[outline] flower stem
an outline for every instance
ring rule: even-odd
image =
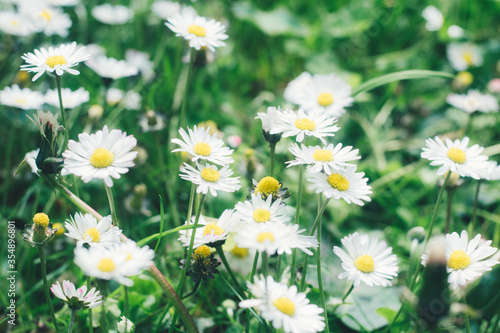
[[[267,277],[269,274],[268,257],[267,252],[263,251],[261,254],[262,264],[262,272],[265,277]]]
[[[90,308],[88,308],[88,315],[89,329],[89,333],[93,333],[93,318],[92,309]],[[90,290],[91,288],[91,277],[89,276],[87,276],[87,289]]]
[[[455,189],[448,189],[447,192],[447,198],[446,217],[446,223],[444,231],[445,235],[446,234],[449,232],[451,221],[452,206]]]
[[[75,316],[76,311],[73,309],[71,309],[71,315],[69,324],[68,329],[68,333],[72,333],[73,332],[73,328]]]
[[[303,190],[303,166],[301,163],[299,166],[298,193],[296,209],[295,216],[295,224],[300,224],[300,212]],[[292,251],[292,259],[290,273],[291,271],[291,275],[290,284],[294,284],[296,280],[296,269],[295,271],[296,263],[296,250],[295,247]]]
[[[464,289],[463,291],[464,293],[463,298],[465,307],[464,311],[464,315],[465,323],[466,333],[471,333],[469,317],[467,313],[467,307],[466,294]]]
[[[319,224],[317,233],[318,247],[316,252],[317,272],[317,276],[321,306],[322,306],[324,310],[323,315],[324,313],[325,323],[325,328],[324,332],[329,333],[328,317],[324,293],[322,276],[321,261],[321,218]]]
[[[354,283],[351,284],[351,285],[344,295],[341,301],[341,302],[342,303],[336,304],[333,311],[334,315],[339,306],[345,304],[345,301],[352,291],[353,291],[354,287]]]
[[[59,102],[61,117],[63,123],[64,131],[64,137],[63,150],[65,150],[67,146],[69,139],[69,129],[67,124],[67,120],[65,110],[63,104],[62,97],[62,93],[61,76],[57,75],[55,75],[57,88],[58,92]]]
[[[327,206],[331,198],[327,198],[324,202],[320,207],[318,211],[317,215],[313,223],[310,234],[312,236],[316,230],[323,214],[323,213]]]
[[[274,173],[275,157],[275,153],[276,143],[270,143],[270,176],[273,177]]]
[[[110,210],[114,224],[118,226],[118,228],[122,229],[119,221],[117,215],[116,208],[111,188],[105,185],[104,185],[106,192],[110,208]]]
[[[128,291],[128,287],[126,286],[124,286],[124,299],[125,297],[124,306],[124,315],[126,318],[130,318],[129,315],[129,302]],[[123,331],[127,332],[127,328],[125,325],[125,330]],[[125,321],[126,325],[128,324],[128,321]]]
[[[307,255],[305,255],[305,257],[303,265],[302,274],[299,291],[302,292],[305,290],[305,287],[307,272],[309,260],[309,256]]]
[[[468,230],[468,234],[472,236],[473,232],[477,216],[478,201],[479,195],[480,190],[481,180],[477,180],[475,193],[474,200],[473,213],[470,224],[469,223]]]
[[[278,255],[277,257],[276,264],[276,281],[280,281],[281,279],[281,271],[282,255]]]
[[[240,294],[244,293],[238,281],[231,268],[229,264],[222,248],[222,246],[217,246],[216,249],[221,259],[233,282],[235,286],[235,288]]]
[[[444,182],[440,190],[433,210],[433,214],[429,225],[428,230],[424,244],[423,248],[425,250],[429,240],[432,235],[433,228],[436,220],[439,206],[440,205],[442,196],[447,184],[449,179],[451,175],[451,171],[448,171]],[[411,285],[410,288],[412,287]]]
[[[255,274],[257,270],[258,260],[259,256],[259,252],[256,252],[254,258],[251,275],[250,278],[250,283],[253,283]],[[246,310],[245,327],[245,332],[248,333],[250,332],[250,310],[248,309]]]
[[[49,309],[50,314],[52,318],[54,326],[56,332],[59,332],[55,315],[50,296],[49,289],[46,272],[46,260],[45,255],[44,246],[38,246],[38,250],[40,258],[41,264],[41,269],[44,288],[45,295],[46,299]]]

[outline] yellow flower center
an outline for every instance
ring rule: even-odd
[[[190,25],[188,28],[188,32],[195,35],[199,37],[205,37],[206,35],[206,29],[198,25]]]
[[[16,26],[20,23],[18,21],[14,20],[15,21],[11,21],[10,24],[12,26]]]
[[[355,259],[354,264],[356,268],[360,271],[364,273],[370,273],[374,271],[374,261],[372,257],[373,256],[367,255],[366,254],[360,256]]]
[[[303,130],[313,131],[316,127],[316,123],[314,121],[307,118],[303,118],[295,120],[294,124],[298,129]]]
[[[27,100],[25,99],[20,98],[16,99],[16,102],[20,104],[26,104],[27,102]]]
[[[257,208],[253,213],[253,217],[254,221],[260,223],[269,221],[271,216],[271,212],[269,210],[262,208]]]
[[[450,148],[447,154],[447,155],[452,161],[456,163],[461,164],[465,163],[466,159],[466,157],[465,153],[461,150],[457,148]]]
[[[104,148],[96,148],[90,158],[90,164],[95,167],[98,168],[104,168],[109,166],[113,163],[114,157],[114,155],[108,150]]]
[[[127,253],[126,261],[128,261],[132,259],[132,255],[129,253]]]
[[[265,177],[260,180],[256,187],[255,192],[260,192],[263,196],[267,196],[271,194],[277,194],[281,186],[279,182],[279,181],[272,177],[268,176],[269,177]]]
[[[259,243],[263,243],[266,240],[271,240],[269,241],[274,242],[274,237],[273,233],[269,232],[262,232],[257,235],[257,240]]]
[[[204,142],[199,142],[195,144],[194,151],[197,155],[208,156],[211,154],[211,146],[208,144]]]
[[[54,229],[58,230],[56,232],[56,236],[59,236],[64,234],[65,233],[65,229],[63,224],[61,223],[54,223],[53,225],[53,229]]]
[[[204,236],[211,234],[212,234],[212,230],[214,235],[220,235],[224,233],[225,232],[224,229],[215,223],[208,223],[204,228]]]
[[[114,271],[116,267],[113,260],[110,258],[102,258],[97,266],[98,269],[103,272],[110,272]]]
[[[48,21],[52,20],[51,19],[51,16],[48,10],[46,9],[44,10],[38,15]]]
[[[218,170],[207,167],[201,171],[201,175],[202,179],[208,182],[212,182],[213,183],[218,181],[220,177]]]
[[[98,229],[91,227],[93,228],[89,228],[84,234],[82,238],[85,240],[87,234],[88,235],[91,237],[92,242],[99,242],[100,240],[100,233],[98,230]]]
[[[473,82],[474,78],[472,74],[470,72],[466,71],[463,71],[457,74],[459,75],[456,76],[456,80],[462,84],[467,86],[471,84]]]
[[[471,264],[471,260],[469,256],[462,250],[454,250],[451,254],[449,259],[448,260],[448,267],[449,267],[454,270],[462,270],[466,268]]]
[[[34,223],[43,227],[47,227],[49,223],[49,218],[47,214],[43,213],[38,213],[34,215],[33,220]]]
[[[333,102],[333,98],[332,94],[328,93],[321,93],[320,95],[319,93],[317,100],[319,105],[325,107],[332,104]]]
[[[330,185],[334,188],[340,191],[345,191],[349,189],[350,184],[348,180],[342,175],[338,173],[334,173],[334,174],[329,175],[327,179]]]
[[[249,250],[246,248],[242,248],[235,246],[231,251],[232,255],[238,258],[244,258],[248,256]]]
[[[295,304],[288,298],[284,296],[283,296],[273,301],[273,305],[280,311],[285,314],[289,316],[293,316],[295,313]]]
[[[194,253],[195,259],[203,259],[211,255],[211,251],[209,247],[205,245],[202,245],[200,246],[194,250]]]
[[[471,52],[464,52],[463,57],[463,58],[466,62],[468,65],[472,65],[473,63],[473,56]]]
[[[332,151],[324,149],[316,149],[313,154],[313,159],[318,162],[330,162],[334,159]]]
[[[66,58],[65,60],[64,56],[56,55],[57,56],[52,56],[47,58],[46,61],[46,65],[47,65],[52,68],[53,68],[57,65],[63,65],[67,63]]]

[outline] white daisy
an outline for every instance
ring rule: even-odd
[[[327,198],[342,199],[349,203],[353,203],[361,206],[365,203],[362,201],[370,202],[371,200],[368,195],[372,193],[371,188],[367,183],[368,179],[362,177],[366,174],[362,172],[356,173],[356,167],[348,167],[339,169],[328,175],[322,172],[311,174],[308,180],[312,183],[310,187],[312,189],[317,193],[323,193]]]
[[[306,115],[303,110],[299,109],[297,113],[291,110],[286,110],[278,113],[275,122],[272,124],[270,134],[282,134],[283,137],[296,136],[296,142],[303,142],[306,136],[311,136],[319,138],[326,145],[326,141],[324,137],[332,137],[334,132],[338,131],[340,128],[333,124],[337,121],[333,118],[328,118],[324,115],[316,114]]]
[[[195,248],[205,244],[211,246],[213,245],[218,246],[218,242],[226,240],[228,235],[240,221],[239,215],[234,214],[234,210],[226,209],[218,219],[204,217],[200,216],[198,224],[204,227],[197,228],[194,241],[194,246]],[[178,240],[182,242],[182,245],[188,247],[191,239],[192,229],[184,230],[179,231],[180,236]],[[192,217],[192,222],[194,223],[196,217]],[[187,225],[186,221],[185,225]]]
[[[82,46],[77,49],[77,44],[75,42],[68,44],[62,44],[57,47],[42,48],[39,50],[35,49],[34,53],[25,53],[22,58],[27,64],[21,66],[21,70],[37,73],[33,78],[33,82],[46,72],[55,74],[61,76],[65,72],[75,75],[79,75],[79,71],[72,68],[80,63],[80,62],[88,60],[90,56],[85,50],[85,46]]]
[[[317,146],[309,146],[294,144],[288,150],[295,156],[295,160],[286,162],[289,168],[291,166],[304,164],[309,166],[308,171],[312,173],[323,171],[328,175],[342,167],[353,166],[353,164],[347,163],[361,158],[358,154],[360,150],[356,149],[352,150],[353,146],[349,146],[342,148],[341,142],[335,146],[332,143],[325,147]]]
[[[265,278],[262,274],[260,277],[256,277],[254,283],[247,282],[248,287],[252,294],[255,298],[242,301],[239,304],[240,307],[245,308],[255,307],[260,311],[260,315],[266,320],[270,321],[275,329],[283,329],[285,333],[311,333],[322,332],[325,326],[324,319],[322,315],[323,309],[313,304],[306,297],[305,293],[299,293],[295,285],[289,286],[276,282],[270,275]]]
[[[176,36],[180,36],[189,41],[189,46],[199,50],[204,46],[214,53],[216,47],[225,46],[225,42],[222,41],[229,37],[225,34],[226,26],[219,22],[213,19],[208,19],[204,17],[192,15],[190,12],[185,11],[169,18],[165,24],[169,29],[176,33]]]
[[[500,165],[493,161],[487,161],[488,165],[486,169],[481,173],[481,179],[484,179],[490,181],[500,180]]]
[[[444,144],[437,135],[434,139],[430,138],[426,140],[426,146],[420,156],[431,161],[430,165],[434,166],[441,165],[437,172],[438,175],[443,175],[449,170],[457,173],[464,177],[468,176],[476,179],[480,178],[479,174],[487,168],[487,156],[480,155],[484,148],[476,144],[468,148],[469,138],[465,136],[461,141],[459,140],[452,141],[446,137]]]
[[[36,159],[39,153],[40,149],[38,147],[38,149],[31,151],[25,154],[24,160],[27,162],[30,167],[32,173],[38,174],[38,167],[36,164]]]
[[[275,223],[282,224],[290,221],[290,217],[286,216],[286,205],[278,198],[273,203],[273,196],[269,196],[264,200],[261,195],[251,194],[251,201],[244,201],[246,202],[236,204],[235,208],[243,223],[244,222],[252,224],[257,223]]]
[[[392,248],[387,246],[383,240],[379,242],[376,238],[371,240],[369,239],[368,235],[360,235],[356,232],[345,237],[341,241],[346,251],[334,245],[333,251],[342,261],[342,266],[345,271],[338,276],[340,280],[346,278],[353,282],[355,288],[362,282],[369,286],[375,285],[384,287],[393,285],[391,280],[398,275],[397,255],[392,254]]]
[[[99,291],[96,291],[96,288],[92,288],[87,293],[87,286],[83,284],[80,288],[76,289],[74,284],[67,280],[63,280],[62,288],[58,280],[55,285],[54,283],[50,289],[54,295],[66,303],[67,303],[69,308],[73,310],[78,310],[83,307],[84,308],[95,308],[103,303],[102,299],[103,295],[99,295]]]
[[[135,328],[135,326],[132,321],[131,321],[127,318],[125,316],[121,316],[120,319],[120,320],[117,324],[117,331],[120,333],[125,333],[134,332]]]
[[[470,90],[465,94],[449,94],[447,98],[447,102],[451,105],[468,113],[472,113],[476,111],[485,112],[498,112],[499,107],[497,99],[491,95],[482,95],[479,91],[475,90]]]
[[[125,60],[130,64],[138,68],[141,74],[147,81],[151,79],[154,75],[154,63],[148,59],[150,57],[149,53],[138,51],[139,50],[127,49],[125,56]]]
[[[207,194],[210,190],[211,195],[217,196],[217,191],[232,192],[237,191],[240,187],[239,182],[239,177],[230,177],[234,173],[227,165],[218,170],[217,166],[208,164],[202,165],[196,162],[196,168],[195,168],[185,162],[180,169],[181,173],[180,176],[182,179],[190,181],[198,186],[197,193]]]
[[[127,136],[126,132],[115,129],[110,131],[106,125],[103,129],[94,134],[83,133],[79,134],[79,142],[69,140],[68,149],[62,154],[64,158],[64,166],[61,173],[62,175],[73,174],[80,177],[86,183],[95,178],[103,179],[107,187],[113,187],[113,182],[111,178],[119,179],[121,174],[127,173],[129,168],[134,166],[133,161],[138,153],[131,150],[137,145],[137,140],[131,135]]]
[[[0,31],[10,35],[17,36],[27,36],[35,32],[35,28],[33,24],[22,14],[11,11],[2,11],[0,14]]]
[[[166,121],[165,123],[166,118],[165,115],[156,112],[152,110],[148,110],[145,114],[141,115],[139,119],[139,124],[143,132],[158,131],[162,130],[166,125]]]
[[[75,215],[65,222],[65,228],[68,232],[64,234],[69,237],[77,240],[77,247],[81,247],[86,243],[92,247],[95,246],[106,246],[108,247],[120,242],[121,230],[112,224],[111,216],[107,216],[98,222],[95,217],[88,213],[84,215],[75,212]]]
[[[234,161],[231,155],[233,150],[223,146],[225,142],[217,137],[217,132],[210,136],[210,128],[198,127],[195,125],[193,131],[188,127],[188,133],[182,128],[178,130],[183,140],[175,138],[170,141],[180,146],[180,148],[175,149],[171,152],[181,152],[183,151],[189,153],[192,157],[191,161],[196,162],[203,160],[220,165],[226,165],[231,163]]]
[[[153,250],[147,246],[139,247],[135,242],[131,240],[127,240],[116,245],[116,250],[118,253],[122,253],[126,255],[126,260],[123,265],[123,269],[127,272],[127,276],[131,276],[141,274],[142,270],[147,268],[154,264],[153,261],[155,255]]]
[[[61,92],[62,96],[63,104],[64,108],[71,109],[75,108],[89,101],[89,92],[83,88],[79,88],[75,92],[68,88],[63,88]],[[59,100],[58,91],[55,89],[50,89],[46,92],[45,96],[45,103],[46,103],[55,107],[59,107]]]
[[[99,76],[105,79],[110,79],[115,80],[126,77],[138,75],[139,71],[137,67],[130,64],[124,60],[118,60],[114,58],[102,55],[94,58],[86,62],[86,65],[96,72]]]
[[[112,25],[123,24],[129,21],[133,16],[132,10],[127,7],[120,5],[102,4],[104,5],[99,5],[92,8],[92,16],[99,21],[103,23]]]
[[[284,98],[288,101],[296,105],[300,105],[302,100],[301,96],[305,87],[313,83],[313,78],[311,74],[307,72],[303,72],[296,78],[290,82],[288,84],[284,92]]]
[[[172,17],[180,13],[187,15],[196,16],[197,14],[196,10],[189,6],[182,5],[177,2],[166,1],[160,0],[154,2],[151,6],[153,13],[162,19],[167,20]]]
[[[48,2],[50,5],[57,6],[74,6],[79,4],[81,2],[78,0],[48,0]]]
[[[448,59],[455,70],[460,71],[466,70],[470,67],[475,67],[483,65],[483,59],[480,48],[474,44],[468,43],[450,43],[447,48],[447,53]]]
[[[225,254],[227,258],[229,264],[233,272],[236,272],[246,277],[251,272],[256,252],[254,249],[243,248],[236,246],[229,247],[228,249],[224,248]],[[234,244],[234,236],[230,236],[235,234],[233,232],[229,237],[225,244],[225,248],[231,239]],[[257,264],[257,270],[260,266],[259,260]]]
[[[285,224],[253,223],[241,227],[237,232],[235,237],[235,241],[239,247],[253,249],[259,252],[266,252],[270,255],[287,253],[285,254],[291,254],[293,249],[297,248],[309,255],[314,254],[308,249],[312,247],[316,248],[318,244],[316,236],[301,235],[306,229],[298,230],[299,225],[295,224],[291,225]]]
[[[58,35],[62,37],[67,37],[69,33],[69,28],[73,25],[69,15],[64,12],[61,8],[49,6],[43,1],[27,1],[22,3],[19,9],[20,13],[30,20],[30,22],[36,32],[43,32],[46,36]]]
[[[436,7],[432,6],[428,6],[423,10],[422,15],[422,17],[427,21],[425,26],[428,31],[435,31],[439,30],[442,26],[444,22],[444,18],[443,15]]]
[[[460,236],[455,232],[446,235],[446,252],[447,272],[450,273],[448,280],[452,289],[456,289],[459,285],[461,287],[481,276],[485,272],[491,270],[493,266],[499,263],[498,260],[489,258],[497,252],[497,248],[490,247],[492,240],[482,241],[479,234],[469,241],[467,231],[463,230]],[[425,266],[429,258],[428,252],[422,255],[422,264]]]
[[[274,107],[268,107],[265,113],[263,112],[257,113],[257,115],[254,119],[260,119],[262,123],[262,130],[269,133],[271,129],[271,126],[274,122],[276,118],[277,113],[281,111],[280,107],[278,105],[278,108]]]
[[[18,85],[14,85],[10,87],[6,87],[0,91],[0,104],[2,105],[20,108],[24,110],[32,110],[41,109],[44,99],[43,95],[37,91],[33,91],[29,88],[25,88],[21,89]]]
[[[451,38],[459,38],[463,37],[465,33],[464,29],[456,25],[452,25],[448,27],[447,32],[448,36]]]

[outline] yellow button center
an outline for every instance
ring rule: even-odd
[[[289,316],[293,316],[295,313],[295,306],[293,302],[288,298],[284,296],[283,296],[273,301],[273,305],[280,311],[285,314]]]
[[[235,246],[231,251],[232,255],[238,258],[244,258],[248,256],[249,250],[246,248],[242,248]]]
[[[100,240],[100,232],[95,228],[90,228],[84,233],[83,238],[83,240],[85,240],[87,234],[88,235],[91,237],[92,242],[99,242]]]
[[[114,155],[108,150],[104,148],[96,148],[90,158],[90,164],[95,167],[98,168],[104,168],[109,166],[113,163],[114,157]]]
[[[272,177],[267,176],[269,177],[265,177],[260,180],[256,187],[255,192],[260,192],[263,196],[267,196],[271,194],[277,194],[281,186],[279,182],[279,181]]]
[[[202,179],[208,182],[212,182],[213,183],[218,181],[220,177],[220,172],[219,174],[218,170],[207,167],[201,171],[201,175]]]
[[[271,216],[271,212],[269,210],[262,208],[257,208],[253,213],[253,217],[254,221],[260,223],[269,221]]]
[[[111,272],[115,270],[116,268],[116,267],[113,260],[110,258],[102,258],[97,266],[98,269],[103,272]]]
[[[447,155],[452,161],[456,163],[461,164],[465,163],[466,159],[466,157],[465,152],[457,148],[450,148],[447,154]]]
[[[199,37],[205,37],[206,35],[206,29],[198,25],[190,25],[188,28],[188,32],[195,35]]]
[[[263,243],[266,240],[271,240],[269,241],[274,242],[274,237],[273,233],[269,232],[262,232],[257,235],[257,240],[259,243]]]
[[[370,273],[374,271],[374,262],[372,256],[368,255],[365,254],[360,256],[355,259],[354,264],[356,268],[360,271],[364,273]]]
[[[328,150],[320,149],[316,149],[313,154],[313,159],[318,162],[330,162],[334,159],[332,151]]]
[[[67,63],[66,58],[65,60],[64,56],[56,55],[57,56],[52,56],[47,58],[46,61],[46,65],[47,65],[52,68],[53,68],[58,65],[63,65]]]
[[[212,234],[212,230],[214,235],[221,235],[225,232],[224,229],[215,223],[208,223],[204,228],[204,236],[211,234]]]
[[[451,269],[456,270],[461,270],[466,268],[471,264],[471,260],[469,256],[462,250],[454,250],[451,254],[449,259],[448,260],[448,265]]]
[[[198,155],[205,156],[205,157],[210,155],[211,153],[211,146],[208,144],[204,142],[197,142],[194,148],[194,152]]]
[[[348,180],[342,175],[338,173],[334,173],[334,174],[329,175],[327,179],[330,185],[334,188],[340,191],[345,191],[349,189],[350,184]]]
[[[316,124],[314,121],[307,118],[303,118],[295,120],[294,125],[295,125],[297,129],[304,130],[312,131],[316,128]]]
[[[317,100],[319,105],[323,106],[324,107],[328,106],[332,104],[334,100],[332,94],[328,93],[321,93],[320,95],[319,93]]]

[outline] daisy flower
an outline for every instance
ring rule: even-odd
[[[280,107],[276,108],[277,107],[268,107],[266,113],[262,112],[258,113],[255,119],[260,119],[262,123],[263,134],[266,141],[270,143],[275,143],[279,142],[281,138],[281,134],[276,134],[272,135],[270,134],[271,126],[274,122],[279,111],[281,111]]]
[[[121,174],[127,173],[129,168],[134,166],[133,161],[138,153],[131,150],[137,145],[137,140],[131,135],[127,136],[126,132],[115,129],[110,131],[106,125],[103,129],[94,134],[83,133],[79,134],[79,143],[73,140],[69,140],[68,149],[62,154],[64,158],[64,166],[61,173],[62,175],[73,174],[82,178],[86,184],[93,178],[103,179],[107,187],[113,187],[113,182],[111,178],[119,179]]]
[[[284,137],[296,136],[296,142],[303,142],[306,136],[312,136],[320,139],[325,145],[326,143],[325,137],[329,137],[334,136],[334,132],[338,131],[340,128],[333,124],[337,121],[333,118],[328,118],[324,115],[316,114],[306,115],[304,111],[299,109],[297,114],[289,109],[278,113],[276,117],[276,121],[272,125],[270,134],[280,134]]]
[[[131,240],[127,240],[127,241],[115,244],[115,250],[117,253],[126,254],[126,259],[123,268],[127,273],[128,276],[137,275],[141,273],[143,269],[146,269],[152,265],[153,265],[153,260],[155,255],[153,250],[148,247],[147,245],[142,247],[137,246],[136,242]]]
[[[123,24],[129,21],[133,16],[132,10],[127,7],[120,5],[103,4],[103,5],[96,6],[92,8],[92,15],[94,18],[102,23],[112,25]]]
[[[423,10],[422,15],[422,17],[426,20],[426,24],[425,26],[428,31],[435,31],[439,30],[442,26],[444,22],[444,18],[443,15],[436,7],[432,6],[428,6]]]
[[[117,331],[120,333],[125,333],[134,332],[135,328],[135,327],[134,323],[124,316],[122,316],[121,315],[120,320],[117,324]]]
[[[267,199],[263,199],[261,195],[251,194],[251,201],[246,201],[243,203],[238,203],[235,208],[243,223],[244,222],[252,224],[257,223],[275,223],[282,224],[290,221],[290,217],[286,216],[286,205],[279,199],[273,201],[273,196],[268,196]]]
[[[339,169],[329,175],[321,172],[311,174],[308,180],[312,183],[310,187],[312,189],[317,193],[323,193],[327,198],[342,199],[349,203],[353,203],[361,206],[364,205],[363,201],[369,202],[372,200],[367,196],[372,193],[371,191],[371,187],[367,184],[368,178],[363,178],[364,172],[356,173],[356,167],[348,167]]]
[[[92,288],[87,293],[87,286],[83,284],[80,288],[76,289],[74,284],[67,280],[63,280],[62,288],[58,280],[50,289],[53,294],[64,302],[67,303],[69,308],[73,310],[78,310],[82,308],[95,308],[103,303],[102,299],[103,295],[99,295],[99,291],[96,291],[96,288]]]
[[[89,92],[83,88],[79,88],[75,92],[68,88],[63,88],[61,92],[62,96],[63,104],[64,108],[71,109],[75,108],[89,101]],[[59,107],[59,100],[58,91],[55,89],[49,89],[46,93],[44,97],[45,103],[51,105],[55,107]]]
[[[462,71],[467,69],[470,67],[475,67],[483,65],[483,58],[479,47],[473,44],[469,43],[450,43],[447,48],[447,55],[450,62],[453,68],[458,71]]]
[[[0,31],[10,35],[17,36],[27,36],[35,32],[35,28],[33,24],[24,16],[18,13],[11,11],[4,11],[0,13]]]
[[[284,98],[291,103],[299,105],[301,104],[302,99],[301,97],[303,92],[303,88],[313,83],[313,78],[311,74],[307,72],[303,72],[296,78],[290,82],[288,84],[284,92]]]
[[[493,96],[489,95],[482,95],[479,91],[475,90],[470,90],[465,94],[449,94],[447,98],[447,102],[451,105],[468,113],[472,113],[476,111],[485,112],[498,112],[499,107],[497,99]]]
[[[228,165],[224,166],[219,170],[215,165],[208,164],[202,165],[196,162],[196,168],[195,168],[185,162],[180,169],[181,172],[180,177],[185,180],[190,181],[198,186],[197,193],[207,194],[210,190],[211,196],[217,196],[217,191],[232,192],[236,191],[240,188],[239,181],[239,177],[231,177],[233,172]]]
[[[497,252],[497,248],[490,247],[492,240],[481,241],[481,235],[476,235],[473,239],[469,241],[467,231],[463,230],[460,236],[455,232],[445,235],[446,245],[446,251],[447,271],[449,274],[448,281],[453,289],[464,286],[469,282],[481,276],[485,272],[491,270],[493,266],[499,263],[498,260],[489,258]],[[422,255],[422,264],[425,266],[429,258],[429,253],[427,252]]]
[[[323,171],[328,175],[342,167],[353,166],[353,164],[347,163],[361,158],[358,154],[360,150],[356,149],[352,150],[353,146],[349,146],[342,148],[341,142],[335,146],[332,143],[325,147],[317,146],[309,146],[294,144],[288,150],[295,156],[295,160],[286,162],[288,167],[296,165],[308,165],[308,171],[312,173]]]
[[[124,60],[118,60],[114,58],[102,55],[94,58],[86,62],[86,65],[99,75],[101,78],[106,79],[116,80],[121,78],[138,75],[139,69],[135,66],[131,64]]]
[[[431,161],[430,165],[434,166],[441,165],[437,172],[438,175],[443,175],[449,170],[450,170],[459,174],[463,177],[469,176],[475,179],[480,179],[480,173],[487,168],[487,156],[480,155],[484,148],[476,144],[468,148],[469,138],[465,136],[461,141],[459,140],[452,141],[446,137],[444,144],[437,135],[434,139],[430,138],[426,140],[426,146],[420,156]]]
[[[36,49],[33,53],[25,53],[22,58],[27,64],[21,66],[21,70],[37,73],[32,80],[35,81],[46,72],[50,73],[54,73],[59,76],[63,75],[64,72],[74,75],[79,75],[79,71],[72,68],[80,63],[80,62],[88,60],[90,56],[85,50],[85,46],[77,47],[76,42],[68,44],[63,44],[57,47],[41,48],[40,50]]]
[[[345,271],[338,276],[339,279],[348,278],[349,281],[353,281],[354,287],[358,287],[362,281],[370,287],[375,285],[384,287],[392,285],[391,280],[398,275],[397,255],[392,254],[392,248],[388,247],[384,241],[379,242],[376,238],[371,240],[369,239],[368,235],[360,235],[356,232],[345,237],[341,241],[346,251],[334,245],[333,251],[342,261],[342,267]]]
[[[229,37],[225,34],[226,26],[219,22],[213,19],[208,19],[204,17],[192,15],[192,12],[185,11],[169,18],[165,24],[169,29],[176,33],[176,36],[180,36],[189,41],[189,46],[199,50],[205,47],[214,52],[216,47],[225,46],[225,42],[222,41]]]
[[[253,249],[259,252],[266,252],[270,255],[278,254],[280,255],[284,253],[291,254],[293,249],[297,248],[309,255],[313,254],[308,248],[314,247],[315,248],[319,245],[315,236],[300,235],[306,230],[298,230],[299,225],[259,223],[246,225],[239,229],[235,237],[235,241],[239,247],[244,248]]]
[[[77,240],[77,246],[81,247],[86,243],[90,246],[110,246],[116,243],[120,242],[121,230],[112,224],[111,216],[107,216],[98,222],[91,214],[85,214],[75,213],[75,215],[65,222],[65,227],[68,232],[64,234],[69,237]]]
[[[306,297],[305,293],[299,293],[295,284],[289,287],[283,284],[277,282],[270,276],[265,277],[263,275],[255,278],[255,283],[246,282],[250,291],[255,298],[246,300],[240,302],[239,306],[243,308],[249,308],[254,307],[258,309],[263,319],[270,321],[275,329],[283,329],[285,333],[311,333],[322,332],[325,326],[324,319],[322,315],[323,309],[313,304]]]
[[[234,210],[226,209],[218,219],[209,218],[200,216],[198,224],[204,226],[201,228],[197,228],[195,236],[194,245],[195,248],[205,244],[213,247],[218,246],[226,240],[229,234],[240,221],[239,215],[234,214]],[[179,231],[180,236],[178,240],[182,242],[182,245],[188,247],[190,242],[192,231],[191,229],[187,230],[183,230]],[[194,223],[196,217],[192,217],[192,222]],[[187,225],[186,221],[185,225]]]
[[[447,32],[448,36],[451,38],[459,38],[463,37],[465,33],[464,29],[456,25],[452,25],[448,27]]]
[[[166,118],[165,116],[152,110],[148,110],[145,114],[141,115],[139,119],[139,124],[143,132],[158,131],[162,130],[166,125],[166,121],[165,123]]]
[[[19,9],[21,14],[30,19],[30,22],[36,32],[43,32],[46,36],[58,35],[62,37],[67,37],[69,33],[69,28],[73,25],[69,15],[64,12],[61,8],[49,6],[43,1],[27,1],[22,3]]]
[[[251,272],[256,252],[255,250],[246,248],[242,248],[235,245],[229,250],[225,250],[225,254],[233,272],[237,272],[243,276],[247,276]],[[257,269],[261,268],[260,267],[260,262],[257,263]],[[230,242],[228,241],[226,244]]]
[[[486,169],[481,173],[481,179],[484,179],[490,181],[500,180],[500,165],[493,161],[488,161],[488,165]]]
[[[147,81],[151,79],[154,75],[154,63],[148,59],[150,57],[149,53],[138,51],[139,50],[127,49],[125,56],[125,60],[130,64],[138,68],[141,74]]]
[[[281,199],[285,199],[289,197],[291,193],[288,193],[288,188],[283,188],[283,183],[272,177],[266,176],[258,182],[254,179],[252,180],[254,187],[249,189],[250,193],[255,194],[259,193],[264,200],[269,196],[271,196],[273,200]]]
[[[41,109],[44,101],[44,97],[41,93],[37,91],[33,91],[28,88],[21,88],[17,85],[13,85],[12,87],[6,87],[0,91],[0,104],[2,105],[19,108],[25,110],[32,110]]]
[[[192,131],[189,127],[187,132],[182,128],[178,130],[183,140],[175,138],[170,141],[180,146],[180,148],[175,149],[171,152],[186,152],[193,156],[192,157],[191,161],[196,162],[199,160],[203,160],[220,165],[226,165],[231,163],[234,161],[231,155],[233,151],[227,147],[223,147],[224,143],[222,140],[217,137],[217,132],[210,136],[210,128],[198,127],[195,125]]]
[[[162,19],[167,20],[172,17],[180,13],[193,16],[197,15],[196,11],[191,7],[182,5],[177,2],[166,1],[160,0],[161,1],[156,1],[151,5],[151,9],[155,15]]]

